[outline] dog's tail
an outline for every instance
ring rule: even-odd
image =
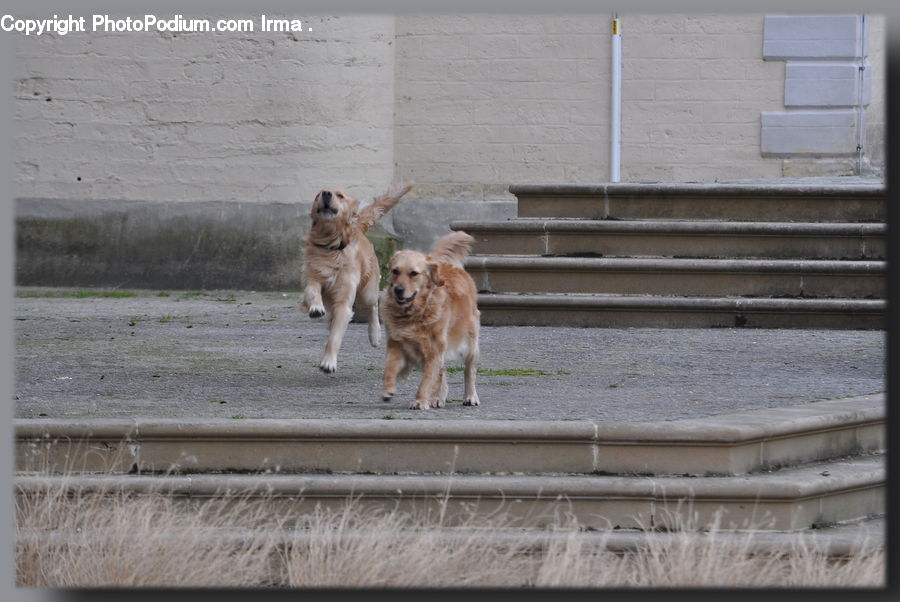
[[[430,256],[433,261],[440,263],[447,263],[463,269],[465,260],[469,254],[474,238],[468,234],[462,231],[457,231],[442,237],[435,242],[431,250]]]
[[[362,208],[359,212],[357,218],[358,222],[366,229],[374,224],[385,214],[389,211],[400,201],[401,197],[410,191],[414,186],[414,181],[406,181],[399,184],[392,184],[390,188],[384,193],[376,197],[372,203]]]

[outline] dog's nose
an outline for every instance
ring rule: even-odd
[[[394,294],[399,298],[403,296],[405,292],[405,288],[402,286],[395,286],[394,289]]]
[[[323,202],[328,203],[331,199],[332,195],[331,191],[327,190],[323,190],[321,194],[321,198]]]

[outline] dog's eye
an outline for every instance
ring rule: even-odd
[[[340,193],[337,193],[337,196],[340,198],[344,198],[344,195]]]
[[[394,268],[393,270],[392,268],[392,274],[396,276],[400,274],[400,273],[399,269]]]
[[[415,277],[420,273],[414,270],[412,271],[410,271],[409,274],[410,277]]]

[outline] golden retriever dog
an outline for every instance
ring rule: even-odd
[[[341,190],[325,188],[316,195],[311,211],[311,228],[304,247],[305,291],[299,308],[313,318],[328,316],[329,336],[324,355],[319,367],[324,373],[334,373],[337,368],[337,356],[355,305],[368,310],[368,335],[370,343],[377,348],[380,342],[380,328],[378,310],[380,271],[372,243],[366,238],[365,233],[413,187],[412,181],[393,187],[362,208],[359,201]]]
[[[477,291],[474,281],[462,267],[474,239],[464,232],[455,232],[438,239],[428,255],[414,250],[399,250],[390,261],[390,282],[381,295],[380,310],[388,339],[382,394],[383,400],[388,401],[395,395],[397,378],[405,376],[413,366],[422,369],[423,374],[415,399],[409,407],[413,409],[439,408],[444,406],[448,392],[444,360],[463,359],[465,368],[465,392],[464,405],[480,405],[475,386],[476,364],[479,353],[480,312],[477,308]]]

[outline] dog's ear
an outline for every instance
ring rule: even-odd
[[[320,200],[321,192],[320,192],[315,195],[312,205],[311,203],[310,215],[314,225],[316,221],[316,214],[317,214],[316,210],[319,205]]]
[[[437,287],[443,286],[446,283],[440,277],[438,273],[438,264],[434,262],[429,261],[426,265],[428,276],[433,285]]]

